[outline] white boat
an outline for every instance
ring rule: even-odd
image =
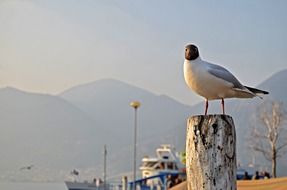
[[[184,172],[185,170],[185,165],[180,161],[179,157],[176,153],[174,148],[170,145],[168,144],[164,144],[157,148],[156,151],[156,157],[151,158],[149,157],[144,157],[142,160],[142,165],[140,169],[142,173],[142,178],[146,178],[164,173],[175,173]]]
[[[142,164],[140,168],[142,174],[142,178],[137,180],[134,182],[128,182],[131,190],[135,182],[137,188],[142,189],[157,190],[161,189],[162,190],[169,188],[185,179],[186,175],[186,169],[184,164],[180,160],[179,156],[171,145],[167,144],[163,144],[158,148],[156,150],[156,157],[144,157],[142,160]]]

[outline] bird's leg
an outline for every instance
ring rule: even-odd
[[[208,107],[208,99],[206,99],[205,104],[205,115],[207,115]]]
[[[222,97],[221,101],[222,107],[223,115],[225,115],[225,110],[224,103],[224,99]]]

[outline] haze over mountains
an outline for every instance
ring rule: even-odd
[[[139,100],[142,104],[138,113],[138,166],[140,162],[140,158],[145,155],[153,155],[156,147],[163,143],[173,143],[179,151],[184,151],[186,122],[187,117],[194,114],[202,114],[204,107],[202,103],[192,106],[184,105],[164,95],[157,95],[140,88],[112,79],[104,79],[72,88],[56,96],[24,92],[11,87],[0,89],[0,131],[2,135],[0,142],[1,153],[0,158],[0,180],[16,180],[20,175],[24,180],[45,181],[63,180],[68,177],[71,170],[75,168],[79,168],[82,175],[101,177],[102,173],[103,153],[103,146],[107,143],[108,151],[108,175],[111,176],[132,170],[133,125],[134,111],[129,105],[132,100]],[[249,163],[252,158],[248,154],[246,137],[250,131],[252,119],[262,101],[258,98],[247,100],[228,100],[226,104],[226,112],[234,118],[237,130],[238,148],[238,159],[243,163]],[[283,70],[265,81],[259,87],[270,92],[270,96],[265,98],[283,101],[287,106],[287,82],[287,70]],[[221,113],[219,101],[213,101],[210,106],[210,113]],[[19,168],[29,164],[34,164],[36,168],[32,171],[19,172]],[[286,175],[286,161],[282,160],[279,170],[279,174]]]

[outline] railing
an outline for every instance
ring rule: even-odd
[[[183,181],[186,177],[186,174],[177,172],[178,173],[161,173],[158,175],[151,176],[146,178],[144,178],[137,180],[134,182],[129,182],[128,189],[128,190],[132,190],[134,184],[136,185],[136,189],[139,190],[164,190],[168,189],[169,186],[172,178],[181,178]],[[125,190],[124,188],[123,190]]]

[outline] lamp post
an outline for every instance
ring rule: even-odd
[[[133,186],[133,190],[137,189],[136,188],[136,182],[135,184],[136,178],[136,154],[137,138],[137,110],[140,106],[141,105],[140,102],[136,101],[132,101],[130,104],[130,106],[134,108],[135,112],[134,119],[134,155],[133,162],[134,160],[133,171],[133,182],[134,180]]]

